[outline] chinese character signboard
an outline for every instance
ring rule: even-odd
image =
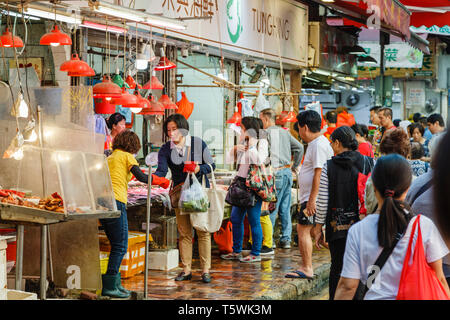
[[[423,54],[421,51],[410,46],[408,44],[399,42],[400,43],[394,43],[385,46],[385,68],[422,68]],[[378,42],[359,42],[358,45],[364,48],[368,55],[376,59],[378,63],[375,67],[380,67],[381,51],[380,53],[381,47]],[[368,66],[364,63],[358,63],[358,66]]]
[[[430,39],[430,55],[424,54],[418,50],[411,47],[405,43],[394,43],[385,47],[385,70],[384,74],[387,76],[392,76],[395,78],[409,78],[413,79],[436,78],[436,59],[433,50],[434,46],[433,39]],[[369,78],[374,78],[380,75],[379,60],[380,62],[380,44],[373,42],[361,42],[358,44],[366,50],[367,54],[376,59],[378,63],[377,65],[369,65],[361,63],[358,63],[358,76],[360,79]]]
[[[135,0],[135,9],[143,9],[152,14],[161,14],[166,17],[175,18],[189,18],[210,17],[210,19],[193,19],[185,20],[188,29],[180,31],[167,29],[167,35],[183,39],[205,44],[256,57],[277,61],[281,58],[283,62],[302,67],[307,66],[308,46],[308,9],[306,5],[290,0],[169,0]],[[165,29],[153,26],[153,31],[163,33]]]

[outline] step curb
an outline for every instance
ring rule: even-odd
[[[314,280],[292,279],[284,278],[279,282],[283,282],[275,289],[262,293],[257,299],[264,300],[300,300],[309,294],[314,290],[324,285],[328,280],[330,269],[331,263],[327,263],[323,264],[314,270],[315,274]]]

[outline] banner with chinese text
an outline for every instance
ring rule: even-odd
[[[161,14],[166,17],[173,18],[196,18],[210,16],[212,19],[191,19],[185,20],[188,29],[180,31],[167,29],[167,36],[183,39],[265,59],[275,61],[281,60],[286,63],[301,67],[307,66],[308,50],[308,6],[291,0],[169,0],[134,0],[134,9],[143,9],[152,14]],[[153,32],[164,33],[164,28],[152,27]],[[127,6],[129,0],[123,2],[123,6]]]

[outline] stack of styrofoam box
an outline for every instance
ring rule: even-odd
[[[148,260],[148,269],[154,270],[158,270],[167,271],[178,267],[179,263],[179,251],[176,249],[169,249],[171,250],[157,251],[149,251]]]
[[[6,252],[7,244],[6,237],[1,237],[0,235],[0,300],[7,300],[7,273],[6,256]]]
[[[4,237],[0,236],[0,300],[37,300],[37,296],[36,293],[32,293],[16,290],[7,290],[7,265],[6,256],[7,240],[11,237]]]

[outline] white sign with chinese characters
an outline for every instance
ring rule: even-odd
[[[308,46],[308,9],[306,5],[290,0],[155,0],[135,0],[135,9],[143,9],[152,14],[161,14],[166,17],[179,18],[211,16],[211,19],[201,19],[185,20],[188,29],[180,31],[167,29],[167,35],[183,39],[197,42],[256,57],[279,62],[280,56],[283,62],[301,67],[307,66]],[[154,32],[164,33],[164,28],[153,27]],[[122,5],[127,6],[127,1]]]
[[[423,53],[419,50],[412,47],[405,43],[402,43],[393,43],[385,46],[385,68],[422,68],[423,58]],[[372,64],[360,63],[359,61],[358,66],[365,66],[378,67],[380,66],[381,52],[381,45],[377,42],[359,42],[358,45],[364,48],[368,55],[376,59],[377,63],[376,65]]]

